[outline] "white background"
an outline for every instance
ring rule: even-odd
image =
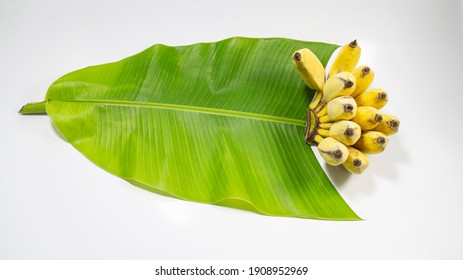
[[[461,115],[463,108],[463,1],[399,1],[395,3],[366,1],[158,1],[44,1],[0,0],[0,259],[328,259],[463,259],[463,185]],[[325,168],[342,195],[355,211],[366,220],[359,222],[339,222],[270,217],[244,211],[177,200],[144,191],[98,168],[57,135],[47,116],[21,116],[16,112],[24,103],[42,100],[49,85],[63,74],[86,66],[115,61],[139,52],[156,43],[176,45],[215,41],[237,35],[252,37],[281,37],[343,44],[356,38],[364,51],[361,62],[370,65],[376,72],[375,85],[387,88],[391,101],[382,111],[398,115],[401,121],[400,133],[391,137],[388,149],[382,154],[371,157],[371,167],[361,176],[350,175],[341,168]]]

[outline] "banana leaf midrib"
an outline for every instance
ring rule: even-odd
[[[294,119],[268,115],[247,112],[206,107],[161,103],[144,102],[113,100],[93,100],[89,99],[81,100],[57,100],[49,99],[48,102],[68,102],[96,104],[104,105],[119,106],[138,107],[162,109],[193,112],[198,113],[231,117],[235,117],[265,121],[305,127],[305,120]]]

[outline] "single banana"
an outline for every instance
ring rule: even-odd
[[[320,127],[317,131],[318,135],[319,135],[325,138],[330,136],[330,130],[325,129],[321,128]]]
[[[329,130],[333,124],[334,123],[321,123],[320,122],[319,127],[323,129],[327,129]]]
[[[358,66],[352,73],[356,79],[356,86],[351,96],[355,98],[356,97],[367,90],[367,89],[372,83],[375,75],[373,71],[370,67],[366,66]]]
[[[375,130],[383,133],[388,136],[397,133],[399,129],[400,123],[400,122],[397,117],[387,114],[382,114],[383,120],[376,126]]]
[[[318,145],[322,140],[323,142],[324,138],[318,134],[316,136],[315,134],[314,140],[317,144]]]
[[[356,123],[351,121],[347,121],[346,120],[342,121],[339,121],[334,123],[331,127],[329,131],[329,136],[337,140],[346,145],[352,145],[360,138],[361,134],[361,130],[360,126]]]
[[[354,40],[348,44],[344,45],[340,50],[333,63],[329,72],[329,77],[333,76],[338,73],[343,72],[352,72],[355,68],[360,58],[361,53],[361,49],[356,40]]]
[[[326,105],[326,111],[327,115],[319,117],[319,121],[322,123],[327,122],[331,122],[339,120],[348,120],[353,119],[357,112],[357,105],[355,101],[352,97],[348,96],[342,96],[344,97],[339,97],[332,100]]]
[[[356,115],[350,120],[359,124],[362,130],[371,130],[375,128],[378,124],[378,123],[382,121],[382,116],[379,111],[375,108],[367,106],[359,106],[358,108],[357,106],[357,111]]]
[[[311,110],[315,110],[318,106],[322,100],[323,94],[321,91],[317,91],[312,101],[309,105],[309,107]]]
[[[355,102],[356,101],[358,106],[368,106],[373,107],[377,109],[381,109],[382,108],[387,104],[388,100],[388,96],[387,92],[380,88],[375,88],[364,92],[359,95],[355,98]]]
[[[322,64],[312,51],[306,48],[304,48],[295,52],[292,57],[292,60],[295,65],[298,72],[300,76],[309,88],[322,92],[325,81],[325,70]]]
[[[345,145],[331,137],[327,137],[322,140],[318,145],[318,150],[320,154],[323,158],[329,165],[336,166],[344,163],[347,158],[349,153],[347,148]]]
[[[362,152],[352,147],[347,147],[349,152],[348,158],[346,160],[343,164],[343,165],[346,169],[352,173],[357,174],[362,174],[364,170],[368,168],[369,164],[369,160],[367,156]]]
[[[388,139],[386,135],[380,132],[376,131],[367,131],[362,133],[361,137],[359,139],[353,146],[358,149],[365,153],[370,154],[374,154],[383,152],[386,147],[388,143]]]
[[[349,96],[354,91],[356,84],[355,77],[351,73],[347,72],[342,72],[337,74],[330,77],[325,83],[323,87],[323,96],[326,102],[328,102],[337,97],[342,96]]]

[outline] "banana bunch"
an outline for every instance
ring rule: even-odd
[[[341,48],[327,75],[322,64],[316,56],[307,48],[296,51],[292,56],[292,60],[300,76],[307,86],[317,92],[307,111],[306,134],[306,143],[313,145],[317,145],[319,153],[328,164],[335,166],[342,165],[349,171],[356,174],[362,173],[369,165],[369,160],[366,154],[374,154],[383,152],[388,144],[388,136],[397,133],[400,123],[397,117],[387,114],[382,114],[379,110],[388,103],[388,93],[381,88],[369,88],[373,82],[375,74],[371,68],[365,65],[357,66],[362,50],[355,39]]]

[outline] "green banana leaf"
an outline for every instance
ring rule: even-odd
[[[61,77],[50,86],[44,102],[25,105],[21,113],[47,113],[58,130],[73,146],[98,166],[140,187],[159,193],[187,200],[246,209],[267,215],[336,220],[356,220],[360,219],[346,203],[329,180],[304,139],[306,110],[314,92],[308,89],[298,75],[291,61],[292,52],[302,48],[310,48],[325,65],[337,46],[323,43],[307,42],[279,38],[257,39],[236,37],[213,43],[201,43],[188,46],[172,47],[158,44],[140,53],[117,62],[81,69]]]

